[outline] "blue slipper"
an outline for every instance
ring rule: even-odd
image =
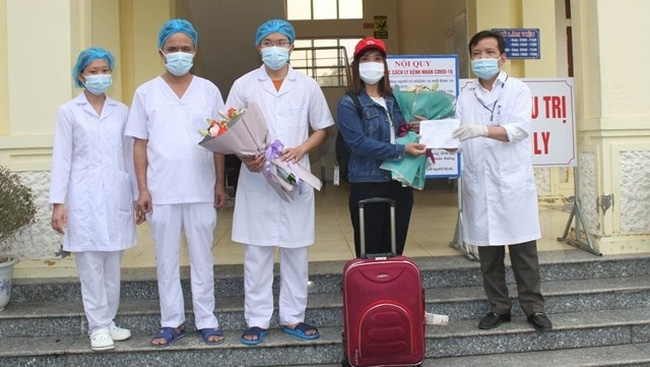
[[[176,341],[183,338],[186,334],[183,326],[178,328],[166,327],[161,328],[159,332],[153,337],[152,341],[152,345],[156,347],[166,347],[172,345]],[[153,339],[163,339],[167,342],[164,344],[153,344]]]
[[[288,334],[293,335],[300,338],[308,340],[313,340],[319,338],[320,334],[318,330],[313,326],[307,323],[301,322],[293,329],[286,326],[282,326],[283,331]],[[306,332],[310,330],[315,330],[315,334],[308,335]]]
[[[243,344],[248,345],[255,345],[260,344],[263,340],[266,334],[267,330],[259,327],[250,327],[244,331],[240,340]],[[253,336],[257,337],[257,339],[251,340],[244,338],[247,336]]]
[[[199,332],[202,338],[207,345],[213,346],[215,345],[222,344],[225,340],[225,335],[223,331],[218,328],[207,328],[203,329],[200,329]],[[224,338],[221,339],[217,341],[209,341],[210,336],[215,336],[224,337]]]

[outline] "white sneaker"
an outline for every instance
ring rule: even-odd
[[[95,351],[99,351],[110,350],[115,348],[113,340],[108,329],[107,328],[104,328],[93,331],[90,336],[91,349]]]
[[[121,328],[117,326],[114,322],[111,322],[111,323],[108,328],[110,335],[111,339],[115,341],[123,341],[128,339],[131,337],[131,333],[129,329]]]

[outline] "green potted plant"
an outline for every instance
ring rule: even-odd
[[[19,177],[4,166],[0,166],[0,245],[4,245],[7,241],[11,239],[23,228],[33,222],[36,212],[36,206],[31,188],[21,183]],[[14,266],[18,261],[17,256],[0,253],[0,312],[4,311],[11,294],[11,282]]]

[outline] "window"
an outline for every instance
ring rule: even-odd
[[[343,19],[363,19],[363,0],[286,0],[287,20],[320,20]]]
[[[361,38],[351,38],[349,39],[318,39],[296,40],[294,44],[295,48],[291,55],[291,64],[293,68],[313,78],[323,87],[334,87],[347,86],[347,67],[349,62],[352,58],[354,47]]]

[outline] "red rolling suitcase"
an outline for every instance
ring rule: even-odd
[[[374,198],[360,201],[361,258],[348,261],[344,267],[343,282],[343,303],[344,331],[343,335],[344,353],[343,365],[347,364],[354,367],[385,366],[410,366],[422,364],[425,356],[425,315],[423,290],[419,267],[408,258],[403,256],[393,256],[396,252],[395,239],[395,201],[390,199]],[[392,254],[377,256],[365,256],[365,244],[364,205],[381,202],[390,204],[391,218]]]

